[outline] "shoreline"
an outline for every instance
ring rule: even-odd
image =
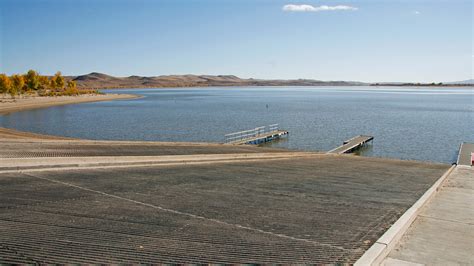
[[[104,101],[126,99],[130,99],[141,98],[142,96],[135,95],[131,94],[106,94],[102,95],[82,95],[78,96],[40,97],[30,97],[11,99],[0,99],[0,115],[3,115],[15,112],[23,111],[33,109],[44,108],[54,106],[58,106],[62,105],[83,103]],[[8,100],[8,103],[3,101]]]
[[[8,128],[0,127],[0,139],[19,140],[26,140],[24,139],[33,140],[80,140],[78,139],[51,135],[47,135],[35,133],[24,131],[20,131],[13,129]]]
[[[105,87],[93,88],[99,90],[135,90],[158,89],[205,89],[209,89],[216,88],[214,89],[231,88],[283,88],[287,87],[296,88],[304,88],[335,87],[340,87],[340,85],[282,85],[237,85],[207,86],[203,85],[201,86],[165,86],[159,87],[155,86],[149,87]],[[455,89],[464,88],[474,88],[474,85],[469,84],[469,85],[456,86],[450,85],[429,85],[431,86],[416,85],[410,86],[412,85],[343,85],[349,87],[372,87],[376,88],[383,87],[388,87],[417,88],[423,89],[430,88],[438,88],[442,89],[451,88]]]
[[[63,105],[84,103],[105,101],[141,98],[141,96],[130,94],[107,94],[103,95],[90,95],[70,96],[48,97],[29,97],[13,99],[8,99],[8,102],[3,102],[7,99],[0,99],[0,115],[4,115],[12,113],[34,109],[44,108]],[[79,139],[60,136],[47,135],[24,131],[20,131],[8,128],[0,127],[0,139],[26,139],[49,140],[79,140]]]

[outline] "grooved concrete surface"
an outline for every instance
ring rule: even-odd
[[[402,215],[450,166],[445,165],[349,156],[327,155],[319,158],[297,158],[266,162],[224,163],[153,167],[67,170],[0,174],[0,263],[50,263],[155,263],[159,262],[182,263],[353,263]]]
[[[288,150],[257,147],[256,146],[244,145],[237,146],[233,145],[180,143],[138,142],[118,142],[96,141],[68,141],[64,140],[50,141],[22,141],[8,140],[0,143],[0,158],[24,158],[47,157],[74,157],[105,156],[148,156],[171,155],[213,154],[248,153],[277,152],[288,152]]]
[[[441,190],[435,197],[422,211],[398,245],[389,255],[385,265],[396,265],[399,263],[392,263],[394,260],[398,262],[403,261],[410,263],[417,263],[427,265],[474,265],[474,168],[464,168],[458,166],[449,176]]]

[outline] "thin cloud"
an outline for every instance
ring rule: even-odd
[[[419,11],[415,11],[417,10],[413,11],[414,16],[415,15],[418,15],[422,13]]]
[[[292,4],[288,4],[288,5],[283,6],[282,10],[284,11],[291,12],[310,12],[331,11],[339,11],[337,10],[353,11],[358,10],[358,8],[350,6],[343,5],[331,6],[324,5],[320,6],[315,6],[303,4],[299,5]]]

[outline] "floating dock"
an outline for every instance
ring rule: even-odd
[[[474,144],[465,142],[461,144],[458,156],[457,165],[472,166],[473,164]]]
[[[228,144],[238,145],[249,144],[257,145],[279,139],[289,134],[289,132],[285,130],[280,130],[278,124],[274,124],[267,127],[264,126],[255,128],[256,129],[242,131],[228,134],[225,135],[226,140],[225,143]]]
[[[359,135],[343,142],[343,145],[331,150],[327,153],[338,154],[350,153],[358,149],[374,139],[374,137],[373,136]]]

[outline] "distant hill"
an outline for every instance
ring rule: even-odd
[[[169,75],[145,77],[141,76],[117,77],[112,76],[101,73],[93,72],[92,73],[79,76],[70,76],[69,78],[77,82],[78,87],[85,88],[94,88],[98,89],[109,88],[133,88],[176,87],[197,87],[220,86],[349,86],[368,85],[367,83],[347,81],[324,81],[307,79],[285,80],[244,79],[231,75]]]
[[[474,79],[468,79],[470,80],[459,81],[449,82],[445,82],[445,84],[455,84],[470,85],[474,85]]]
[[[437,82],[427,83],[417,83],[407,82],[409,83],[403,82],[387,82],[375,83],[371,83],[370,86],[386,86],[407,87],[467,87],[474,86],[474,80],[470,79],[472,80],[459,81],[455,82],[441,82],[435,83]]]

